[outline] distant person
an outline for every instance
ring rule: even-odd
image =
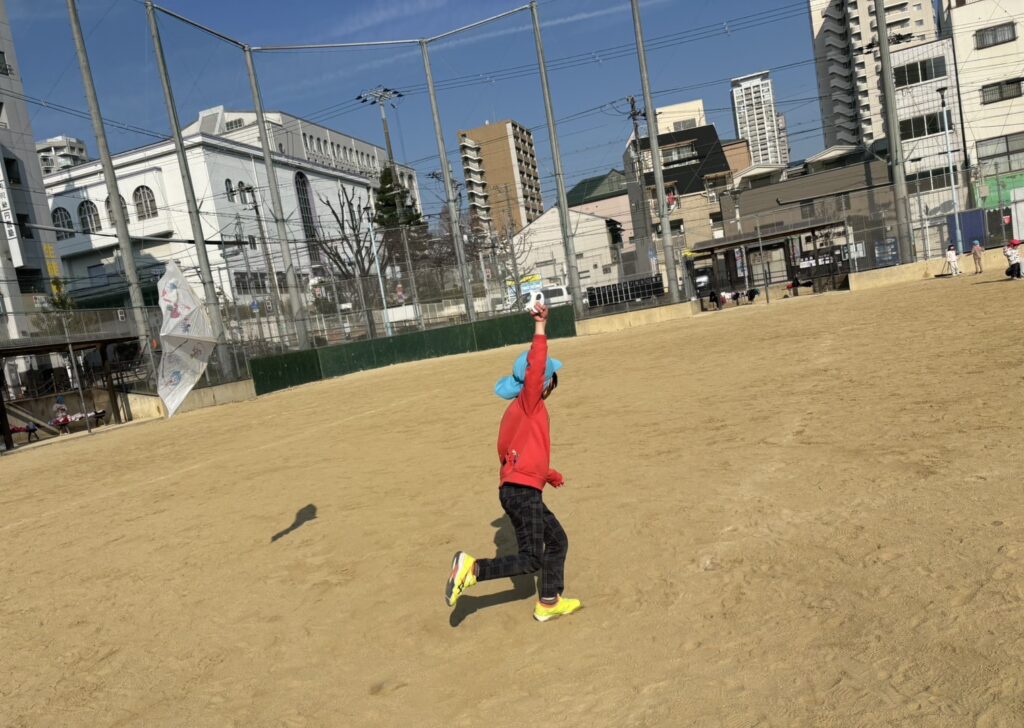
[[[67,417],[69,413],[63,396],[58,396],[52,408],[53,419],[59,419]]]
[[[946,261],[950,268],[950,272],[953,277],[961,275],[961,274],[956,246],[954,244],[950,244],[947,249],[946,254]]]
[[[975,239],[972,246],[971,253],[975,268],[975,274],[981,274],[983,270],[982,258],[984,250],[979,241]]]
[[[512,400],[501,421],[497,446],[500,463],[499,499],[515,530],[518,547],[518,554],[479,560],[462,551],[456,552],[445,592],[446,603],[453,608],[464,591],[480,581],[504,578],[540,571],[539,599],[534,609],[534,618],[541,622],[574,613],[582,607],[580,600],[563,597],[564,565],[569,541],[558,520],[543,502],[543,490],[547,484],[557,488],[564,486],[564,477],[550,466],[550,420],[545,403],[557,386],[561,363],[548,357],[546,330],[548,308],[537,303],[530,313],[536,324],[531,349],[515,361],[512,376],[500,379],[494,391],[501,399]]]
[[[1021,269],[1019,249],[1021,242],[1015,239],[1009,242],[1004,248],[1003,253],[1008,262],[1008,267],[1005,274],[1012,279],[1021,279]]]

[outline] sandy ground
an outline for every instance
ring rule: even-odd
[[[487,556],[511,536],[498,506],[494,441],[503,404],[490,391],[519,351],[503,350],[368,372],[267,397],[35,449],[0,460],[0,721],[1,726],[519,726],[539,722],[595,726],[1024,726],[1023,632],[1024,500],[1020,474],[1022,354],[1020,319],[1024,285],[985,275],[726,311],[679,322],[552,344],[567,366],[551,405],[556,466],[567,474],[567,487],[544,496],[571,536],[566,588],[587,606],[568,620],[534,623],[529,585],[501,581],[478,585],[452,613],[441,595],[454,549]],[[315,505],[316,518],[272,541],[297,515]]]

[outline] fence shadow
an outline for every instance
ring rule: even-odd
[[[511,578],[512,588],[499,593],[481,596],[461,595],[451,615],[449,624],[453,627],[457,627],[470,615],[481,609],[532,598],[537,592],[536,575],[521,575]],[[518,552],[514,529],[508,517],[502,516],[490,524],[497,528],[494,538],[497,556],[511,555]]]
[[[317,517],[317,507],[313,504],[308,504],[297,511],[292,524],[285,529],[273,535],[271,539],[272,543],[293,532],[306,523],[316,519]]]

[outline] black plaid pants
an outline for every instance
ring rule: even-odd
[[[545,599],[555,599],[564,590],[564,564],[568,548],[568,539],[559,521],[543,502],[541,490],[535,488],[512,484],[503,484],[500,489],[500,504],[510,519],[515,531],[519,552],[514,555],[478,560],[478,581],[509,577],[541,571],[540,598]]]

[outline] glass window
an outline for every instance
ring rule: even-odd
[[[977,142],[977,151],[979,158],[994,156],[1007,153],[1007,137],[998,137],[1000,138],[981,141]]]
[[[75,235],[73,222],[70,214],[64,207],[56,207],[52,212],[51,216],[54,227],[61,229],[56,232],[56,238],[58,241],[70,238]]]
[[[106,213],[111,223],[111,227],[115,225],[112,209],[111,201],[108,196],[105,202]],[[130,221],[127,206],[123,197],[120,197],[120,201],[123,215],[127,224]]]
[[[246,186],[243,181],[240,180],[237,185],[237,190],[240,204],[248,204],[249,201],[248,196],[248,191]]]
[[[33,229],[30,225],[31,221],[28,215],[20,213],[16,215],[17,224],[19,228],[19,233],[23,239],[34,239]]]
[[[1016,39],[1015,26],[1013,22],[1003,24],[980,30],[975,33],[976,49],[982,49],[1005,43],[1011,42]]]
[[[921,82],[921,77],[919,65],[916,63],[906,66],[907,76],[907,84],[915,84]]]
[[[233,185],[231,179],[225,179],[225,194],[229,202],[235,202],[235,193]]]
[[[157,216],[157,210],[155,202],[155,197],[151,189],[146,186],[140,186],[133,192],[133,199],[136,209],[137,219],[142,220],[153,218]]]
[[[304,173],[298,172],[295,176],[295,182],[304,236],[307,241],[314,241],[318,239],[313,208],[311,191],[308,179]],[[316,262],[320,261],[319,250],[313,245],[309,245],[308,250],[311,261]]]
[[[79,204],[78,211],[79,222],[83,233],[91,233],[100,230],[100,222],[98,210],[95,204],[87,200]]]

